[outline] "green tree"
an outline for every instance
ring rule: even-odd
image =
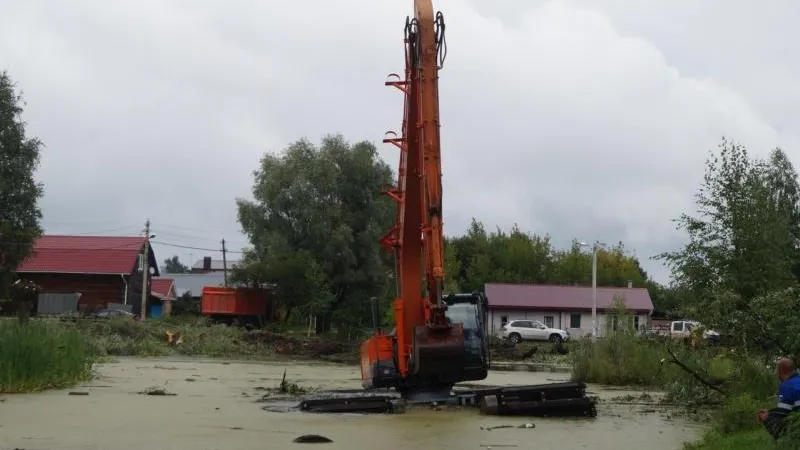
[[[554,268],[551,256],[552,250],[549,237],[529,234],[522,231],[515,225],[508,234],[499,228],[494,232],[488,235],[483,224],[473,218],[466,235],[448,238],[446,248],[450,247],[452,252],[448,257],[455,260],[448,269],[448,276],[454,277],[453,283],[465,291],[483,290],[484,284],[488,282],[531,283],[543,283],[548,281]]]
[[[634,287],[647,287],[648,278],[646,273],[641,269],[638,259],[628,253],[623,243],[619,242],[614,247],[597,249],[597,286],[605,286],[626,287],[630,281]],[[590,285],[592,276],[592,253],[582,248],[579,242],[574,240],[568,250],[555,252],[555,270],[550,282],[558,284]]]
[[[186,292],[173,301],[171,315],[178,316],[197,316],[201,315],[200,301],[193,298],[191,292]]]
[[[320,315],[317,322],[318,332],[327,331],[333,319],[354,326],[368,325],[371,321],[369,298],[383,295],[390,280],[386,273],[391,270],[389,255],[379,249],[379,238],[393,224],[395,205],[389,198],[380,195],[381,190],[392,183],[392,171],[378,156],[375,147],[369,142],[349,143],[340,135],[330,135],[323,138],[319,148],[303,138],[292,144],[280,155],[266,154],[254,174],[253,200],[237,199],[239,220],[253,247],[246,252],[239,277],[247,280],[276,283],[278,290],[293,291],[306,281],[310,289],[301,293],[294,308],[301,310],[309,309]],[[326,295],[315,295],[321,289],[325,289]]]
[[[678,284],[691,302],[684,302],[683,308],[686,313],[722,329],[734,330],[754,336],[761,333],[766,324],[753,318],[763,315],[756,309],[755,298],[793,286],[797,282],[793,272],[797,264],[797,192],[797,176],[790,162],[780,150],[773,151],[768,161],[751,158],[744,146],[723,139],[717,155],[713,155],[707,160],[704,180],[696,196],[697,211],[695,216],[684,214],[678,220],[678,227],[687,233],[689,242],[679,251],[665,253],[659,256],[668,263]]]
[[[320,315],[329,312],[330,302],[330,291],[321,268],[308,251],[295,251],[289,248],[284,241],[279,241],[280,236],[273,236],[270,242],[264,248],[272,258],[258,258],[258,253],[246,253],[241,265],[234,269],[232,277],[235,281],[239,281],[253,285],[260,285],[268,282],[274,285],[273,292],[278,304],[283,310],[283,323],[288,323],[296,311],[302,317],[313,315]]]
[[[585,285],[591,284],[592,254],[584,250],[578,241],[573,241],[568,250],[554,250],[549,237],[524,232],[515,224],[508,233],[499,228],[489,235],[483,224],[473,218],[465,235],[447,238],[445,259],[449,283],[465,291],[482,290],[486,283],[511,283]],[[613,247],[598,252],[598,285],[624,287],[631,281],[635,287],[651,287],[657,285],[647,277],[635,256],[629,255],[623,244],[619,243]]]
[[[183,273],[187,273],[190,271],[188,266],[181,263],[177,255],[175,255],[170,258],[165,259],[164,262],[165,272],[168,273],[178,274]]]
[[[456,293],[460,292],[459,283],[460,264],[458,257],[457,249],[453,240],[445,238],[444,247],[445,281],[445,285],[444,289],[445,293]]]
[[[800,183],[798,183],[798,174],[785,153],[777,147],[770,154],[766,169],[766,186],[779,216],[783,217],[785,221],[783,225],[787,227],[791,236],[792,243],[787,249],[792,266],[792,272],[795,278],[800,278]]]
[[[15,271],[21,262],[31,254],[34,242],[42,233],[40,222],[42,215],[37,202],[43,194],[43,186],[35,181],[34,174],[39,165],[41,142],[36,138],[26,136],[25,123],[22,119],[22,96],[15,93],[15,86],[7,72],[0,72],[0,298],[5,297],[13,280]]]

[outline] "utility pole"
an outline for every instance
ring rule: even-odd
[[[595,241],[591,246],[592,250],[592,326],[591,339],[596,342],[597,338],[598,330],[597,321],[597,253],[600,248],[605,248],[605,244],[599,241]],[[590,247],[588,243],[582,242],[578,243],[582,247]]]
[[[224,286],[227,287],[228,285],[227,270],[226,249],[224,237],[221,241],[222,247],[223,266],[224,282]]]
[[[144,252],[142,256],[143,261],[142,268],[142,286],[141,309],[141,319],[145,320],[146,316],[146,312],[148,292],[149,264],[149,250],[150,228],[150,220],[147,218],[145,225],[145,235]]]
[[[597,258],[598,242],[595,242],[593,246],[592,263],[592,341],[596,342],[597,338]]]

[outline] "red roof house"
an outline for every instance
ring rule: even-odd
[[[174,300],[177,298],[174,278],[153,278],[151,282],[151,294],[159,299],[169,301]]]
[[[34,244],[33,253],[18,267],[17,272],[20,277],[36,282],[44,293],[80,293],[79,309],[88,312],[105,308],[110,303],[132,305],[134,312],[139,311],[141,305],[142,279],[140,265],[140,256],[144,251],[145,237],[113,236],[86,236],[44,235]],[[152,247],[148,247],[148,262],[152,275],[159,275],[157,263]]]
[[[541,322],[548,326],[582,334],[591,330],[592,288],[584,286],[489,283],[484,286],[490,310],[490,324],[495,331],[508,321],[524,319]],[[630,287],[597,287],[598,332],[602,335],[606,312],[613,307],[615,298],[619,297],[624,301],[626,310],[634,316],[634,323],[638,327],[645,325],[654,308],[647,289]]]

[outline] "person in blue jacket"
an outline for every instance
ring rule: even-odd
[[[785,432],[785,420],[791,413],[800,411],[800,376],[798,376],[797,369],[792,360],[787,358],[782,358],[777,362],[776,374],[781,382],[779,386],[777,398],[777,406],[771,410],[761,409],[757,415],[757,420],[763,425],[773,438],[777,440]]]

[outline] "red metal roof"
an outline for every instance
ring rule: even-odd
[[[580,286],[511,284],[492,283],[484,285],[490,308],[538,309],[561,310],[592,310],[592,288]],[[653,303],[646,288],[638,288],[597,287],[597,308],[601,310],[608,309],[613,305],[614,298],[617,294],[623,296],[627,309],[631,310],[653,312]]]
[[[174,279],[170,278],[151,278],[151,293],[155,296],[164,300],[174,300],[176,297],[176,293],[175,288]]]
[[[35,242],[33,254],[22,263],[16,272],[23,273],[59,273],[82,274],[121,274],[130,275],[138,261],[138,255],[145,241],[145,237],[92,236],[44,235]],[[155,261],[151,248],[150,262]]]

